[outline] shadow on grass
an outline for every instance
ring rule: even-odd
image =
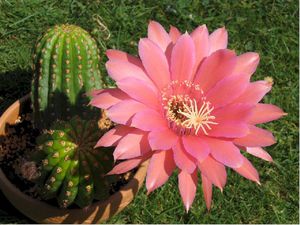
[[[8,72],[0,74],[0,115],[14,102],[18,99],[22,97],[30,92],[30,85],[32,77],[32,71],[30,70],[23,70],[19,69],[17,70]]]

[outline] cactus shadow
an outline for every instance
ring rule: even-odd
[[[84,120],[95,119],[99,119],[100,114],[100,110],[89,105],[90,99],[86,92],[84,87],[77,93],[75,103],[71,103],[68,96],[64,93],[58,90],[52,93],[48,97],[48,102],[47,106],[44,110],[37,112],[33,113],[35,124],[41,129],[46,129],[50,127],[52,123],[58,120],[70,120],[72,117],[77,116]],[[37,91],[31,96],[35,99],[33,107],[36,109],[39,108],[38,95]]]

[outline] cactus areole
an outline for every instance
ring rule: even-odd
[[[111,184],[115,178],[114,176],[104,176],[108,171],[112,169],[113,163],[112,151],[109,149],[94,148],[101,131],[97,126],[96,122],[92,120],[87,121],[81,120],[78,116],[67,122],[58,121],[53,124],[50,130],[45,131],[37,140],[37,151],[32,158],[40,168],[40,176],[37,181],[39,185],[42,198],[48,199],[56,198],[60,207],[66,208],[75,202],[80,207],[85,207],[92,203],[93,199],[102,200],[108,197]]]
[[[92,115],[92,109],[87,106],[90,99],[86,94],[95,89],[102,89],[102,81],[99,68],[99,51],[95,40],[84,30],[78,26],[70,25],[60,25],[49,29],[36,45],[35,53],[33,56],[33,64],[34,76],[32,84],[32,100],[34,115],[34,123],[39,128],[46,128],[50,126],[51,122],[60,119],[70,119],[73,115],[78,115],[86,118],[86,115]]]

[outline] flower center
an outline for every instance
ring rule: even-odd
[[[219,123],[213,121],[217,118],[211,114],[214,108],[208,100],[207,102],[202,90],[201,90],[199,86],[194,84],[189,81],[184,81],[180,82],[174,81],[162,90],[162,103],[165,116],[169,123],[169,126],[175,131],[181,135],[188,134],[193,134],[197,135],[201,129],[206,136],[211,128],[211,124],[215,125]]]

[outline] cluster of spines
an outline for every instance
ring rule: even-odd
[[[67,122],[58,122],[53,125],[53,128],[38,138],[38,160],[41,161],[41,176],[39,180],[41,188],[41,196],[45,199],[57,198],[58,203],[61,207],[65,208],[75,203],[80,207],[84,207],[89,205],[95,199],[101,200],[108,196],[111,183],[115,178],[104,175],[112,168],[113,160],[111,150],[105,149],[93,148],[100,134],[95,121],[84,121],[78,118],[74,118]]]
[[[61,25],[50,29],[38,43],[33,58],[33,63],[34,77],[32,85],[32,98],[34,114],[34,119],[37,125],[42,124],[49,125],[51,120],[60,119],[68,119],[74,115],[80,114],[81,109],[87,107],[88,97],[84,94],[93,90],[102,88],[102,81],[99,68],[100,57],[96,42],[86,31],[79,27],[72,25]]]

